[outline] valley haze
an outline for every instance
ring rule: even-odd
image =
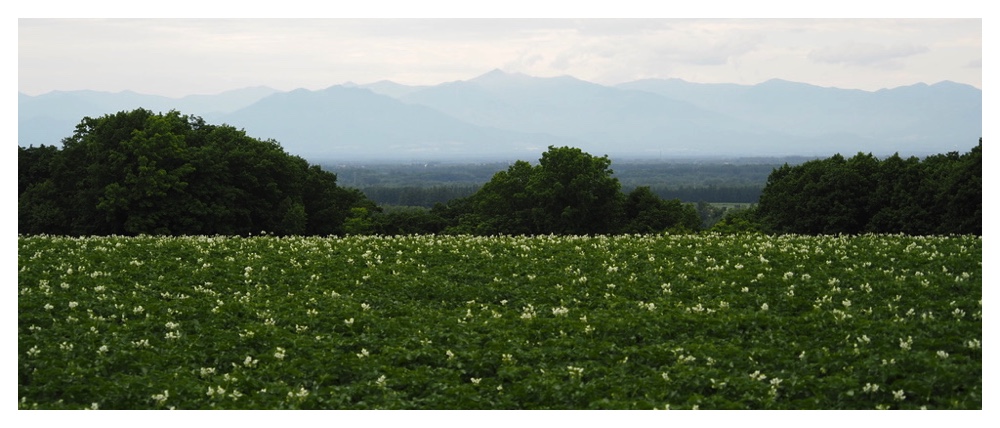
[[[233,125],[253,138],[277,140],[287,152],[313,162],[534,160],[550,146],[573,146],[598,156],[607,154],[614,159],[672,159],[706,157],[829,156],[836,153],[917,156],[954,151],[965,152],[982,137],[982,91],[974,86],[946,81],[871,91],[825,87],[776,79],[753,85],[693,83],[678,79],[647,79],[607,86],[571,77],[536,77],[497,69],[470,79],[425,86],[409,86],[387,81],[364,84],[345,83],[318,90],[300,89],[284,92],[266,87],[253,87],[216,94],[171,98],[132,92],[56,91],[34,96],[18,93],[18,146],[60,145],[84,116],[95,117],[141,108],[164,113],[171,110],[203,118],[207,123]]]

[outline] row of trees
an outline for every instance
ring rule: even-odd
[[[764,184],[744,184],[742,185],[721,185],[687,186],[653,185],[649,188],[657,195],[665,199],[678,199],[682,201],[693,202],[726,203],[737,203],[750,204],[758,202]]]
[[[22,234],[107,235],[167,234],[172,235],[211,234],[238,235],[262,233],[319,235],[365,233],[581,234],[632,232],[658,232],[668,228],[697,229],[701,220],[692,206],[661,199],[644,186],[623,195],[606,156],[598,158],[573,148],[550,148],[535,167],[521,160],[496,176],[470,196],[455,198],[430,210],[383,210],[357,190],[339,187],[335,175],[285,152],[276,141],[255,139],[232,127],[206,124],[201,118],[186,116],[174,111],[162,115],[139,109],[96,118],[84,118],[60,149],[53,146],[19,148],[18,230]]]
[[[444,204],[454,199],[467,197],[479,190],[481,184],[453,184],[445,185],[438,184],[434,185],[412,185],[402,186],[386,185],[360,186],[356,187],[370,199],[380,206],[405,206],[430,208],[437,204]],[[338,177],[342,176],[338,172]]]
[[[359,191],[337,187],[336,176],[285,152],[277,142],[254,139],[233,127],[206,124],[201,118],[186,116],[174,111],[162,115],[140,109],[96,118],[84,118],[71,137],[64,139],[62,149],[51,146],[19,148],[18,167],[18,233],[41,233],[75,235],[146,234],[214,234],[239,235],[264,231],[281,234],[339,234],[355,207],[376,208]]]
[[[663,200],[646,187],[639,187],[626,194],[621,191],[621,186],[610,167],[611,162],[607,156],[595,157],[576,148],[564,147],[549,147],[535,166],[525,161],[517,161],[505,171],[499,172],[472,196],[451,201],[446,205],[438,205],[431,211],[446,220],[449,225],[445,232],[486,235],[497,234],[592,234],[661,232],[671,228],[678,230],[697,230],[701,221],[694,207],[676,200]]]
[[[952,152],[919,159],[914,157],[904,159],[896,155],[881,160],[869,154],[860,153],[848,159],[838,155],[826,159],[809,161],[793,167],[786,164],[773,172],[762,192],[756,212],[742,214],[740,221],[770,233],[833,234],[884,233],[901,233],[917,235],[944,234],[982,234],[982,142],[981,138],[979,144],[967,153]]]
[[[444,184],[422,185],[379,185],[350,186],[358,189],[379,206],[406,206],[430,208],[439,203],[444,204],[454,199],[467,197],[479,190],[482,184]],[[735,185],[677,186],[663,185],[637,186],[647,187],[656,195],[663,199],[677,199],[688,202],[735,203],[751,204],[758,202],[763,186],[762,184]],[[623,192],[630,187],[622,184]],[[341,182],[342,175],[338,173],[338,178]]]
[[[46,146],[18,149],[18,230],[24,234],[105,235],[113,234],[240,235],[261,233],[323,235],[368,233],[560,234],[660,233],[667,230],[696,231],[713,214],[707,205],[699,207],[664,198],[645,185],[624,193],[607,156],[596,157],[573,147],[549,147],[536,165],[518,160],[469,196],[454,198],[428,209],[382,209],[359,191],[337,186],[337,176],[286,152],[273,140],[257,140],[228,125],[217,126],[174,111],[161,115],[140,109],[96,118],[84,118],[61,148]],[[982,159],[981,142],[967,154],[950,153],[921,159],[895,156],[881,160],[867,153],[847,159],[839,155],[772,170],[755,209],[736,211],[713,226],[713,230],[816,234],[897,233],[920,234],[982,234]]]

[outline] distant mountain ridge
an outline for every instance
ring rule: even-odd
[[[930,85],[922,83],[874,92],[823,87],[775,79],[755,85],[689,83],[679,79],[647,79],[607,87],[568,76],[543,78],[494,70],[475,78],[429,86],[409,86],[387,81],[358,85],[349,83],[315,91],[302,89],[286,92],[260,87],[176,99],[128,92],[108,93],[89,91],[54,92],[37,96],[18,95],[19,145],[59,144],[85,115],[93,117],[141,107],[156,111],[174,110],[204,118],[208,123],[225,123],[246,130],[252,137],[277,140],[288,152],[312,159],[339,160],[390,160],[476,158],[533,160],[550,145],[571,145],[597,155],[609,154],[614,157],[744,156],[824,156],[857,153],[919,155],[967,150],[976,144],[982,133],[982,91],[971,86],[946,81]]]
[[[413,92],[400,98],[404,101],[432,107],[466,121],[480,125],[526,132],[545,133],[572,138],[583,142],[582,148],[598,152],[616,148],[636,154],[657,154],[663,152],[682,154],[695,146],[711,145],[713,151],[724,152],[740,148],[734,138],[766,136],[775,139],[783,138],[779,134],[688,103],[646,92],[617,89],[579,80],[571,77],[539,78],[518,74],[508,74],[495,70],[475,79],[448,83]],[[687,145],[670,145],[669,140],[683,140]]]
[[[886,142],[908,142],[915,145],[928,144],[927,150],[938,146],[932,142],[954,138],[958,129],[968,129],[970,138],[982,130],[982,91],[973,87],[946,81],[930,85],[924,83],[872,92],[821,87],[774,79],[753,86],[697,84],[674,80],[646,80],[620,84],[618,88],[641,90],[688,102],[701,107],[795,135],[818,137],[848,133]]]
[[[219,117],[220,121],[244,128],[249,135],[259,138],[272,138],[280,142],[287,151],[309,157],[368,159],[409,157],[422,158],[487,157],[508,156],[512,154],[531,155],[537,150],[543,151],[549,144],[575,144],[571,139],[498,129],[471,124],[426,106],[404,103],[388,96],[376,94],[368,89],[338,86],[318,91],[297,90],[268,96],[249,106]]]
[[[177,110],[182,113],[200,116],[208,120],[245,107],[279,91],[265,87],[253,87],[224,92],[216,95],[192,95],[181,98],[174,98],[152,95],[144,95],[129,91],[115,93],[91,91],[56,91],[36,96],[18,94],[18,144],[22,146],[35,145],[58,145],[62,139],[71,136],[77,124],[85,117],[98,117],[123,111],[129,111],[140,107],[155,111]]]

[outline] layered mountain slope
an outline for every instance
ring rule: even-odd
[[[319,159],[439,159],[470,158],[533,159],[549,145],[578,147],[596,155],[631,157],[723,156],[823,156],[860,153],[919,155],[965,150],[976,144],[982,133],[982,90],[953,82],[919,84],[870,92],[823,87],[775,79],[755,85],[689,83],[678,79],[639,80],[610,87],[583,81],[569,76],[541,78],[495,70],[472,79],[431,86],[410,86],[384,81],[362,85],[348,84],[315,91],[301,89],[284,93],[262,87],[176,99],[123,92],[114,94],[89,91],[57,92],[36,96],[19,95],[19,145],[59,144],[84,116],[98,116],[141,107],[156,111],[174,110],[245,129],[252,137],[275,139],[293,154]]]

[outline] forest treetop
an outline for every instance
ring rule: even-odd
[[[157,115],[144,108],[95,118],[84,117],[72,136],[63,140],[63,147],[19,148],[19,233],[42,233],[76,235],[145,234],[191,235],[200,234],[242,235],[264,231],[281,234],[337,234],[353,206],[367,206],[366,198],[359,192],[337,187],[335,175],[285,152],[277,142],[252,138],[231,126],[206,124],[201,118],[183,115],[176,111]]]
[[[59,149],[53,146],[18,148],[18,229],[21,234],[100,235],[244,235],[264,232],[282,235],[339,235],[364,233],[565,234],[659,233],[666,231],[697,231],[702,225],[695,206],[659,197],[646,186],[638,186],[625,195],[607,156],[595,157],[577,148],[549,146],[536,165],[520,160],[497,174],[473,194],[420,212],[394,210],[387,213],[359,191],[338,186],[336,175],[285,152],[277,141],[256,139],[231,126],[206,124],[203,119],[171,111],[165,114],[140,109],[93,118],[85,117]],[[839,155],[772,171],[756,208],[738,212],[721,222],[715,230],[813,234],[898,233],[920,234],[981,233],[981,141],[969,154],[950,153],[921,159],[894,156],[881,160],[861,153],[849,159]]]

